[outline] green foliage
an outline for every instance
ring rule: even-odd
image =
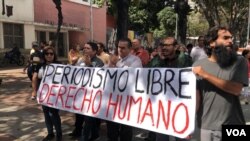
[[[151,0],[153,1],[145,0],[132,0],[129,10],[129,29],[133,30],[139,33],[139,34],[143,34],[149,32],[150,32],[159,27],[160,25],[159,21],[157,19],[157,13],[162,10],[165,6],[164,5],[164,0]]]
[[[130,6],[129,11],[129,29],[136,31],[140,33],[143,33],[147,31],[148,29],[145,28],[148,27],[144,25],[147,23],[148,17],[147,11],[145,9],[139,10],[139,8],[135,6]]]
[[[99,6],[100,7],[102,7],[105,1],[106,3],[106,0],[92,0],[93,4],[95,4]]]
[[[195,13],[196,12],[191,12],[189,16],[188,17],[188,27],[187,32],[188,36],[196,36],[205,35],[207,31],[208,27],[208,23],[204,16],[200,13],[199,12]]]
[[[160,11],[157,15],[157,20],[158,20],[160,24],[159,28],[154,29],[154,37],[159,37],[170,36],[174,36],[175,32],[176,19],[176,15],[174,11],[171,7],[166,7]]]

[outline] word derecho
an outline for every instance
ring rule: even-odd
[[[95,68],[79,67],[53,64],[47,67],[38,92],[38,99],[39,103],[60,109],[72,112],[100,118],[149,130],[165,134],[168,134],[180,137],[185,137],[191,133],[194,129],[195,101],[195,86],[196,79],[190,68],[177,69],[165,68],[156,68],[152,69],[146,68]]]

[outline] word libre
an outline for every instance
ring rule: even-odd
[[[182,138],[186,137],[194,131],[195,123],[196,79],[191,68],[182,68],[180,69],[168,68],[93,68],[53,64],[47,66],[37,94],[39,103],[51,107],[67,111],[95,117],[135,127],[175,136]]]

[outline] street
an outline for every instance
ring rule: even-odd
[[[42,140],[44,136],[46,136],[47,132],[45,127],[43,113],[41,109],[41,106],[34,101],[30,100],[31,92],[30,81],[27,77],[22,71],[22,68],[12,67],[7,68],[0,68],[0,78],[3,78],[2,83],[0,87],[0,128],[0,141],[37,141]],[[71,138],[67,135],[73,130],[74,118],[74,114],[69,112],[61,111],[60,113],[62,121],[63,135],[63,140],[67,141]],[[145,136],[146,131],[138,129],[135,129],[134,134],[133,141],[142,141]],[[250,124],[250,106],[242,104],[244,114],[246,118],[247,123]],[[106,141],[106,126],[104,121],[101,126],[101,137],[98,141]],[[192,141],[198,141],[197,139],[198,133],[196,132]]]

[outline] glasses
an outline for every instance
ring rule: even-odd
[[[50,52],[44,54],[46,55],[49,56],[47,55],[53,56],[55,54],[53,53],[48,53]]]

